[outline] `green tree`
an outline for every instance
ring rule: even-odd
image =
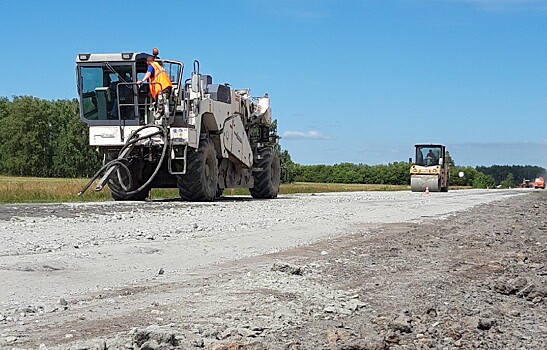
[[[545,168],[537,166],[525,165],[494,165],[489,167],[481,166],[476,167],[477,170],[493,177],[497,184],[499,184],[506,179],[509,173],[513,173],[513,177],[517,182],[521,182],[524,179],[528,179],[530,180],[540,176],[545,176],[546,172]]]
[[[79,119],[79,112],[77,100],[65,101],[57,101],[53,103],[51,123],[52,146],[53,150],[52,161],[52,176],[59,177],[90,177],[100,166],[100,161],[97,153],[88,144],[88,129],[84,123]]]
[[[506,179],[500,182],[500,186],[503,188],[511,188],[515,186],[515,182],[514,177],[512,173],[509,173],[506,178]]]
[[[450,173],[449,186],[473,186],[473,182],[477,173],[479,173],[473,168],[471,167],[455,166],[450,168]],[[461,172],[465,175],[462,177],[460,177],[459,174]]]
[[[276,147],[279,154],[281,167],[281,183],[291,183],[295,181],[296,172],[297,164],[293,162],[290,155],[288,150],[283,150],[278,142]],[[278,122],[275,118],[270,126],[270,135],[275,135],[275,137],[279,137],[277,136]]]
[[[445,154],[446,159],[446,163],[451,167],[455,167],[456,165],[449,151],[446,151],[446,156]]]
[[[8,115],[8,111],[10,103],[8,99],[6,98],[0,97],[0,125],[4,126],[6,123],[6,119]],[[0,153],[0,174],[4,173],[6,172],[4,164],[5,158],[2,153]],[[6,137],[0,128],[0,140],[5,140],[4,137]],[[0,151],[1,151],[1,147],[0,146]]]
[[[396,162],[391,164],[392,176],[392,180],[391,184],[398,185],[406,185],[410,183],[410,179],[409,164],[406,162]]]
[[[7,116],[9,105],[10,103],[8,99],[3,97],[0,97],[0,121],[1,121]]]
[[[473,183],[473,187],[476,188],[483,188],[481,189],[490,188],[494,188],[496,184],[494,179],[491,175],[487,175],[481,172],[477,172],[474,179]]]
[[[371,166],[364,164],[343,163],[331,165],[296,165],[295,170],[295,181],[310,182],[339,183],[387,184],[398,185],[406,185],[410,183],[409,166],[408,162],[395,162],[388,164],[383,164]]]
[[[282,183],[290,183],[294,182],[296,174],[297,169],[297,165],[292,160],[288,150],[282,150],[280,153],[280,160],[282,172]]]
[[[0,144],[0,149],[2,168],[4,172],[10,175],[27,176],[50,176],[49,170],[51,162],[51,156],[52,152],[49,131],[49,111],[50,107],[47,102],[36,98],[27,96],[15,97],[7,109],[7,114],[2,120],[3,125],[0,129],[0,139],[3,140]]]
[[[13,98],[11,102],[7,99],[0,99],[0,121],[3,126],[0,130],[0,172],[4,174],[22,176],[88,177],[96,171],[100,165],[97,153],[88,144],[88,129],[79,117],[78,104],[76,100],[67,100],[49,101],[27,96]]]
[[[331,167],[331,171],[326,182],[335,183],[358,183],[362,180],[357,170],[358,166],[352,163],[339,163],[341,164],[336,164]]]

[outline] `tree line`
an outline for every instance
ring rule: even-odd
[[[546,177],[546,169],[538,166],[524,165],[494,165],[489,167],[481,166],[477,167],[476,170],[493,177],[497,184],[499,184],[508,179],[508,177],[512,178],[512,183],[515,185],[522,182],[525,179],[533,181],[536,178],[541,176]]]
[[[284,182],[311,182],[334,183],[377,184],[406,185],[410,184],[409,162],[395,162],[387,164],[374,165],[345,163],[330,165],[303,165],[293,162],[287,150],[281,150],[282,176]],[[546,171],[543,167],[533,166],[508,165],[479,166],[475,168],[468,166],[457,166],[448,154],[447,159],[450,166],[450,173],[449,186],[467,186],[477,188],[493,188],[498,186],[505,187],[515,187],[521,182],[522,178],[531,179],[540,176],[545,176]],[[464,175],[459,177],[460,173]]]
[[[50,101],[28,96],[19,96],[12,99],[0,98],[0,175],[73,178],[92,176],[99,167],[101,162],[97,153],[88,143],[88,127],[79,119],[79,105],[77,99]],[[280,155],[282,170],[282,181],[286,183],[295,182],[408,185],[410,181],[408,162],[395,162],[388,164],[370,165],[364,164],[342,163],[331,165],[303,165],[293,162],[288,150],[280,150]],[[521,182],[523,178],[530,179],[545,175],[545,169],[537,166],[501,165],[472,167],[456,166],[451,157],[447,155],[447,160],[451,166],[450,186],[472,186],[478,188],[491,188],[501,184],[508,187],[514,186]],[[465,173],[463,177],[457,176],[461,172]],[[277,129],[277,122],[272,127]]]
[[[79,106],[77,100],[64,100],[50,101],[28,96],[19,96],[12,99],[0,98],[0,163],[0,174],[18,176],[59,177],[73,178],[78,177],[90,177],[100,167],[100,161],[98,155],[88,143],[88,130],[85,124],[79,119]]]

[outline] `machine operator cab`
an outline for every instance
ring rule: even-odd
[[[78,92],[80,107],[80,118],[89,126],[144,125],[154,122],[150,108],[152,103],[147,84],[139,86],[135,83],[144,76],[148,67],[146,58],[152,55],[144,53],[116,53],[114,54],[78,54],[76,60],[76,68]],[[157,59],[157,62],[161,64],[166,71],[173,85],[172,102],[171,100],[172,114],[180,101],[182,95],[181,82],[184,65],[180,62]]]
[[[429,144],[419,144],[414,146],[416,150],[415,159],[415,165],[424,166],[434,166],[441,165],[442,167],[445,157],[445,146],[441,145]]]

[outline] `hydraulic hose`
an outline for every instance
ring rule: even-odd
[[[118,196],[130,196],[140,192],[149,186],[159,171],[167,154],[168,142],[168,130],[166,127],[158,125],[146,125],[134,131],[120,150],[118,154],[118,158],[111,160],[101,167],[77,195],[81,196],[102,173],[109,171],[111,167],[116,167],[115,171],[117,172],[118,177],[122,190],[109,189]],[[122,155],[127,148],[132,147],[138,142],[152,137],[158,135],[162,135],[163,147],[160,159],[154,171],[146,182],[136,189],[130,191],[126,191],[133,186],[132,174],[128,166],[126,165],[127,159]],[[139,132],[143,130],[152,127],[159,129],[158,131],[144,136],[137,137]],[[128,186],[125,186],[119,174],[120,168],[128,174]]]
[[[128,181],[129,183],[126,187],[125,185],[120,177],[119,173],[119,169],[115,169],[117,173],[118,179],[120,182],[120,186],[126,191],[128,191],[133,185],[133,181],[130,173],[130,169],[128,167],[121,159],[126,160],[125,158],[118,158],[109,162],[110,166],[105,169],[105,171],[109,169],[110,167],[117,166],[123,168],[123,169],[128,175]]]

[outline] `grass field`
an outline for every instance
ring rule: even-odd
[[[111,200],[110,192],[107,187],[100,192],[93,191],[93,186],[82,196],[78,196],[77,194],[87,182],[87,179],[66,179],[50,178],[16,177],[0,176],[0,203],[40,203],[63,202],[77,202],[106,201]],[[357,191],[383,191],[408,190],[408,186],[352,184],[302,183],[282,184],[280,190],[280,194],[309,193],[334,192]],[[178,189],[152,189],[151,198],[178,198]],[[233,195],[249,195],[248,190],[244,189],[227,189],[224,194],[228,196]]]

